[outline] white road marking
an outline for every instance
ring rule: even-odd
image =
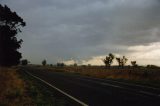
[[[124,88],[119,86],[118,86],[107,83],[99,83],[102,85],[110,86],[118,88]]]
[[[63,94],[75,101],[82,105],[83,106],[90,106],[85,103],[81,101],[70,95],[56,87],[45,81],[36,76],[35,76],[29,72],[27,71],[25,71],[26,73],[39,80],[43,82],[49,86],[53,88]]]
[[[141,93],[153,96],[160,96],[149,92],[143,91],[138,91]]]
[[[106,86],[111,86],[112,87],[124,89],[130,90],[134,90],[135,89],[131,89],[130,87],[130,89],[119,86],[107,83],[104,82],[94,81],[86,79],[79,79],[82,80],[87,81],[95,83]],[[144,94],[152,96],[160,96],[160,95],[149,92],[145,91],[136,91],[142,94]]]
[[[113,80],[107,79],[94,78],[86,76],[82,76],[90,79],[92,79],[104,81],[116,82],[116,83],[128,85],[133,86],[141,87],[151,89],[160,90],[160,88],[151,87],[149,86],[145,86],[137,84],[134,84],[123,82]]]
[[[102,82],[89,80],[83,79],[79,79],[82,80],[95,83],[102,85],[114,87],[119,88],[123,88],[123,87],[111,84]]]
[[[151,89],[160,90],[159,88],[155,88],[153,87],[140,85],[134,84],[125,83],[125,82],[114,81],[112,82],[116,82],[122,84],[126,84],[127,85],[140,87]],[[112,80],[107,80],[110,81]]]

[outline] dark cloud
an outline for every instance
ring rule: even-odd
[[[73,58],[77,58],[84,59],[88,57],[108,54],[109,52],[120,53],[128,52],[127,47],[131,46],[148,44],[154,42],[159,42],[160,36],[160,13],[159,15],[160,7],[160,1],[158,0],[108,0],[13,0],[2,0],[1,3],[6,4],[13,10],[17,12],[22,16],[27,23],[27,25],[24,29],[21,38],[23,38],[24,42],[21,50],[25,58],[28,58],[35,63],[39,63],[42,59],[47,58],[51,62],[56,62],[59,58],[66,59],[73,57]]]

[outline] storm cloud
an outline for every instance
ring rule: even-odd
[[[29,59],[33,63],[40,63],[43,59],[47,59],[51,63],[55,63],[58,61],[67,60],[72,58],[76,60],[89,61],[97,57],[104,56],[111,52],[116,54],[132,56],[138,51],[129,48],[140,46],[145,46],[149,45],[153,43],[160,42],[160,1],[158,0],[13,0],[1,0],[0,3],[8,5],[11,9],[17,12],[26,21],[27,25],[23,30],[23,33],[19,34],[19,38],[23,38],[24,42],[20,50],[23,54],[23,57]],[[160,49],[158,45],[156,49]],[[153,64],[149,62],[145,64]],[[143,64],[143,62],[140,63]]]

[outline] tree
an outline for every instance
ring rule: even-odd
[[[136,61],[131,61],[132,66],[135,67],[137,66]]]
[[[115,57],[111,52],[108,57],[107,55],[106,58],[102,61],[105,63],[106,67],[110,67],[113,62],[113,60]]]
[[[76,66],[74,67],[78,66],[77,63],[74,63],[73,66]]]
[[[22,61],[21,59],[21,65],[28,65],[29,61],[27,59],[23,59]]]
[[[128,59],[124,56],[121,58],[116,58],[117,61],[119,65],[119,67],[124,67],[124,66],[126,63]]]
[[[16,36],[17,36],[17,34],[21,32],[20,28],[25,26],[26,25],[22,18],[19,16],[18,16],[16,12],[12,12],[6,5],[4,6],[3,7],[0,3],[0,66],[7,66],[18,65],[20,62],[20,58],[22,57],[20,52],[16,50],[19,49],[21,47],[22,39],[18,40]]]
[[[42,63],[43,67],[44,66],[47,64],[46,60],[43,60]]]
[[[117,62],[118,62],[119,66],[120,67],[122,63],[121,64],[121,59],[120,58],[116,58]]]
[[[152,65],[148,65],[145,67],[153,69],[158,69],[159,67],[160,66]]]
[[[60,67],[64,67],[65,65],[63,62],[61,63],[57,63],[57,66]]]

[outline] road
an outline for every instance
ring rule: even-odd
[[[61,72],[54,72],[43,70],[38,70],[30,68],[23,68],[23,70],[24,70],[39,78],[56,87],[68,94],[81,101],[89,105],[90,106],[160,106],[160,90],[159,88],[155,88],[138,85],[127,83],[112,80],[102,79],[92,78],[84,76],[74,74],[70,74]]]

